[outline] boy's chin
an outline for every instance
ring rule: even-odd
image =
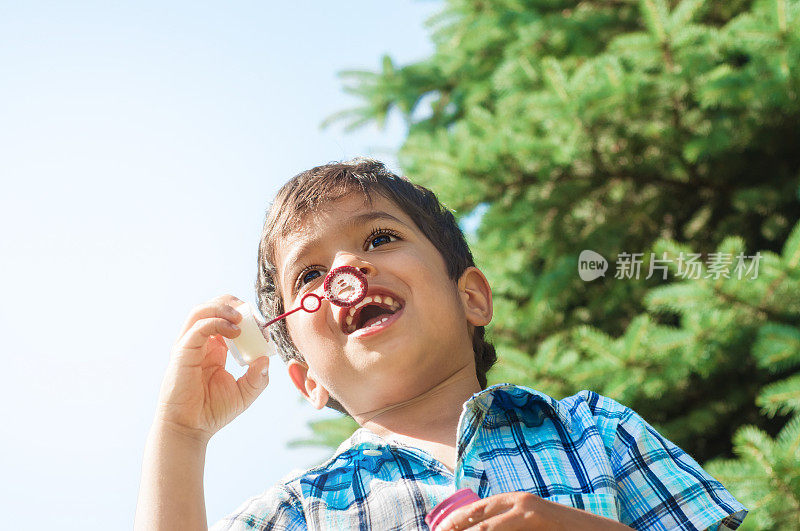
[[[447,377],[438,373],[444,368],[439,364],[433,364],[427,353],[409,351],[401,352],[396,351],[389,353],[382,353],[373,368],[372,374],[381,381],[380,385],[384,385],[390,387],[409,388],[435,380]]]
[[[375,345],[370,348],[365,346],[363,350],[354,352],[352,360],[358,368],[356,370],[362,374],[364,382],[379,382],[392,381],[398,379],[413,379],[418,372],[422,372],[421,367],[424,363],[425,356],[406,345],[390,343]]]
[[[372,344],[361,344],[357,350],[352,352],[352,361],[359,366],[357,370],[363,374],[362,382],[376,388],[408,389],[423,386],[446,379],[453,372],[448,370],[448,360],[436,359],[431,352],[447,352],[447,349],[431,347],[429,341],[427,349],[420,338],[409,339],[409,336],[400,335]]]
[[[369,336],[364,338],[348,337],[348,348],[357,353],[357,356],[364,356],[368,359],[374,359],[374,361],[383,360],[388,361],[407,358],[413,355],[412,351],[414,350],[413,342],[409,341],[408,337],[401,334],[397,334],[392,330],[386,330],[374,336]]]

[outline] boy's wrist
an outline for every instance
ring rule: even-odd
[[[151,433],[162,440],[200,449],[205,450],[212,435],[203,430],[193,429],[180,425],[161,416],[157,415],[151,428]]]

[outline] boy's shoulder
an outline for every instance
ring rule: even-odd
[[[577,429],[585,428],[587,423],[596,424],[606,429],[621,423],[640,421],[641,417],[630,408],[610,398],[589,390],[582,390],[570,396],[558,399],[530,387],[508,383],[499,383],[477,393],[464,404],[464,413],[469,421],[484,421],[483,415],[506,414],[510,409],[520,413],[519,418],[523,420],[527,417],[522,412],[540,409],[550,412],[555,420],[570,432]]]
[[[513,384],[498,384],[474,396],[465,406],[465,414],[474,416],[474,422],[492,433],[481,438],[491,445],[504,445],[502,456],[490,475],[502,477],[504,481],[517,481],[522,470],[534,469],[533,492],[544,497],[562,488],[564,495],[596,496],[601,490],[614,497],[621,521],[636,529],[655,527],[697,529],[715,528],[718,523],[735,530],[748,512],[719,482],[708,474],[692,457],[662,435],[634,410],[610,398],[589,390],[584,390],[559,400],[537,390]],[[519,457],[506,475],[503,471],[504,464],[515,457]],[[481,448],[481,455],[492,456],[495,448]],[[562,463],[570,463],[570,469],[562,469]],[[568,483],[578,477],[578,485]],[[471,442],[465,440],[464,449]]]

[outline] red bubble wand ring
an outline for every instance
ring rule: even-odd
[[[358,268],[351,266],[341,266],[332,270],[326,275],[323,284],[324,298],[315,293],[308,293],[302,297],[300,305],[296,308],[280,315],[261,326],[265,328],[274,323],[301,309],[307,312],[312,313],[320,309],[323,298],[327,299],[333,304],[340,307],[350,307],[359,303],[366,295],[368,286],[366,277]]]

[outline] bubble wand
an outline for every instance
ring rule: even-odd
[[[323,298],[340,307],[350,307],[359,303],[366,295],[368,286],[366,276],[358,269],[352,266],[340,266],[330,271],[326,276],[323,283],[323,297],[313,293],[309,293],[303,296],[298,307],[284,313],[265,323],[260,315],[255,311],[251,305],[245,302],[236,308],[242,315],[243,319],[239,324],[241,331],[240,335],[233,339],[223,338],[234,359],[242,366],[248,365],[261,356],[271,356],[277,353],[274,343],[269,340],[269,336],[266,332],[266,328],[276,322],[300,310],[312,313],[317,311],[321,308]]]

